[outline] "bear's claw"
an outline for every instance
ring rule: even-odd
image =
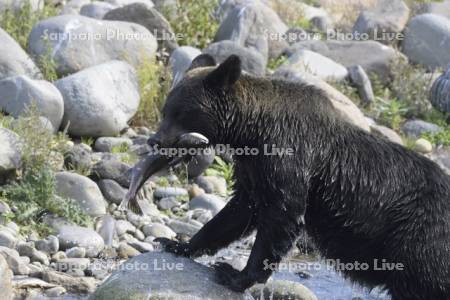
[[[182,256],[189,257],[190,255],[188,244],[186,243],[179,242],[165,238],[157,238],[153,241],[160,243],[161,246],[163,250],[174,254],[178,256]]]
[[[241,293],[245,291],[248,287],[252,285],[249,281],[246,275],[239,271],[235,269],[230,265],[222,262],[215,263],[213,266],[216,272],[215,276],[216,278],[216,282],[227,287],[233,291]]]

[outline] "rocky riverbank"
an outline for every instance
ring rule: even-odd
[[[139,195],[144,212],[141,216],[117,208],[129,188],[131,167],[150,150],[147,144],[161,117],[160,110],[169,89],[179,82],[195,57],[202,53],[209,53],[220,63],[233,53],[240,56],[245,72],[258,76],[267,76],[310,84],[324,90],[347,121],[365,130],[414,150],[432,159],[450,174],[450,92],[448,64],[450,60],[450,2],[420,4],[413,1],[350,1],[346,6],[332,1],[261,0],[247,1],[149,1],[90,0],[0,1],[0,299],[71,299],[147,299],[151,297],[182,299],[238,299],[274,295],[274,299],[317,299],[313,292],[294,281],[272,280],[269,285],[255,287],[246,294],[236,294],[216,284],[210,265],[217,260],[226,260],[239,269],[244,265],[253,237],[202,263],[158,252],[154,238],[188,240],[225,205],[233,190],[233,163],[229,156],[212,154],[195,157],[190,163],[157,174],[148,181]],[[136,267],[135,263],[147,265],[153,261],[159,262],[144,270]]]

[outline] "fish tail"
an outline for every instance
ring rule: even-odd
[[[141,215],[142,215],[142,209],[136,197],[136,198],[130,200],[128,204],[128,208],[133,212],[136,214]]]
[[[127,194],[124,198],[120,204],[118,208],[119,211],[126,211],[130,210],[135,213],[141,215],[143,211],[137,199],[137,197],[135,194],[134,196],[129,193],[127,193]]]

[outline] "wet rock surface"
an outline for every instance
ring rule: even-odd
[[[129,260],[125,264],[123,270],[113,273],[96,291],[89,299],[92,300],[99,299],[144,299],[155,298],[186,299],[186,297],[193,299],[245,299],[244,295],[233,292],[214,282],[214,270],[188,259],[174,256],[175,255],[165,253],[153,252],[140,255]],[[127,270],[127,266],[134,266],[142,266],[138,271],[136,267],[129,271]],[[165,266],[166,270],[160,270]]]

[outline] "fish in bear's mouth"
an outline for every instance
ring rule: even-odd
[[[188,159],[191,155],[187,154],[180,156],[169,156],[151,152],[139,161],[131,170],[131,181],[128,192],[122,201],[118,209],[124,211],[129,209],[135,213],[140,214],[142,213],[142,209],[137,199],[137,194],[140,189],[148,178],[159,171],[165,168],[174,166]],[[209,140],[204,135],[194,132],[181,134],[176,140],[172,147],[180,149],[201,148],[206,148],[209,144]],[[184,151],[187,153],[190,151]]]

